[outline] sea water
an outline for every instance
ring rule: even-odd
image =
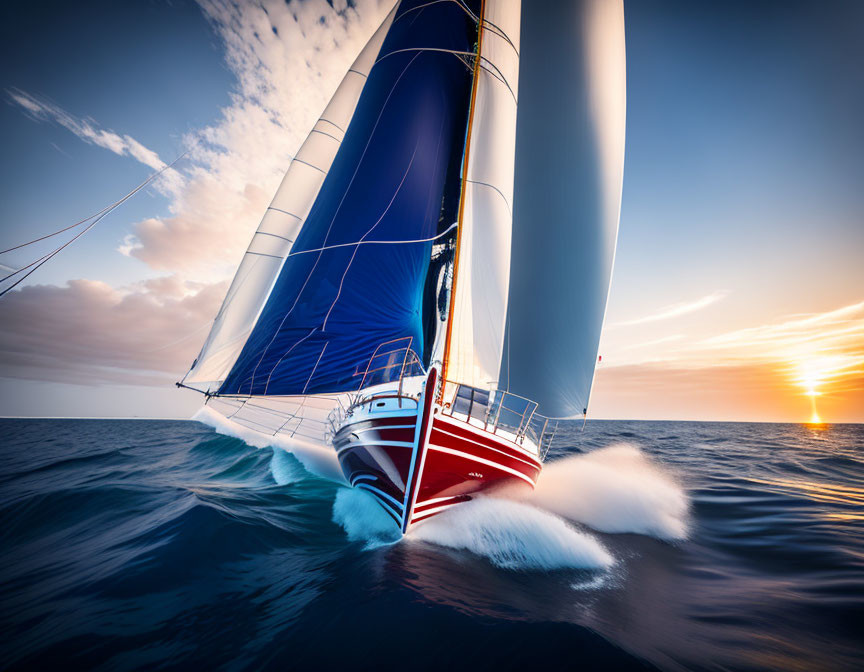
[[[523,669],[856,670],[864,661],[864,426],[600,421],[569,425],[559,434],[535,493],[517,490],[463,504],[420,525],[400,541],[389,519],[367,495],[323,477],[317,460],[248,438],[229,437],[200,422],[127,420],[21,420],[0,420],[0,667],[4,669],[337,669]]]

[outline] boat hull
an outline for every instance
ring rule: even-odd
[[[349,483],[372,494],[404,533],[412,526],[470,499],[479,493],[504,486],[519,485],[533,489],[542,467],[540,460],[510,440],[461,419],[445,414],[434,400],[436,373],[433,369],[429,376],[417,407],[413,409],[383,409],[379,412],[357,414],[357,420],[349,418],[335,435],[333,441],[342,470]]]

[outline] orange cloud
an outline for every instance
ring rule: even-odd
[[[647,342],[607,342],[603,350],[604,362],[597,375],[591,409],[594,416],[648,418],[732,419],[799,421],[810,418],[812,398],[818,395],[818,413],[828,421],[864,421],[864,301],[822,313],[789,316],[778,321],[701,338],[687,337],[677,334]]]

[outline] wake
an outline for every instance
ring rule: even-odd
[[[574,524],[607,533],[637,533],[668,541],[679,541],[686,538],[688,530],[689,500],[683,488],[668,469],[653,461],[632,444],[619,444],[550,462],[544,468],[535,491],[527,494],[522,490],[506,490],[456,506],[412,528],[405,539],[408,543],[426,542],[450,548],[466,550],[483,557],[501,568],[523,570],[584,569],[608,569],[616,563],[615,558],[596,536]],[[341,489],[336,497],[333,519],[345,529],[350,541],[367,541],[367,549],[399,541],[392,522],[370,495],[358,490]]]
[[[503,489],[452,508],[413,527],[404,539],[407,543],[424,542],[472,552],[503,568],[528,570],[577,569],[607,569],[616,563],[613,555],[598,538],[584,528],[605,533],[636,533],[667,541],[679,541],[687,538],[689,523],[689,498],[671,470],[647,457],[635,444],[617,444],[546,463],[533,493],[522,488]],[[291,452],[310,473],[345,484],[333,449],[309,443],[267,436],[239,425],[204,406],[193,418],[213,427],[219,433],[238,438],[255,447],[274,447],[271,471],[276,482],[283,485],[302,478],[291,469],[283,451]],[[368,550],[403,540],[391,519],[368,493],[351,488],[338,488],[333,506],[333,521],[342,527],[350,541],[364,541]]]
[[[277,456],[279,450],[291,452],[309,473],[340,483],[345,481],[334,450],[325,446],[299,440],[267,435],[245,427],[223,416],[204,405],[191,419],[212,427],[217,433],[240,439],[248,445],[258,448],[272,447],[274,451],[274,462],[271,466],[275,481],[282,485],[294,480],[298,480],[299,476],[289,476],[284,460]]]
[[[617,444],[602,449],[553,461],[544,466],[534,492],[504,491],[497,495],[532,504],[552,513],[602,532],[613,533],[638,533],[669,541],[685,540],[688,534],[689,500],[685,491],[671,472],[645,455],[638,447],[630,444]]]

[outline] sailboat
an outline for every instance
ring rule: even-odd
[[[400,0],[363,49],[295,157],[253,237],[198,357],[179,385],[205,393],[208,405],[234,422],[265,435],[332,446],[347,484],[370,493],[402,531],[502,485],[534,488],[560,418],[585,418],[608,294],[618,228],[624,152],[624,32],[621,0]]]

